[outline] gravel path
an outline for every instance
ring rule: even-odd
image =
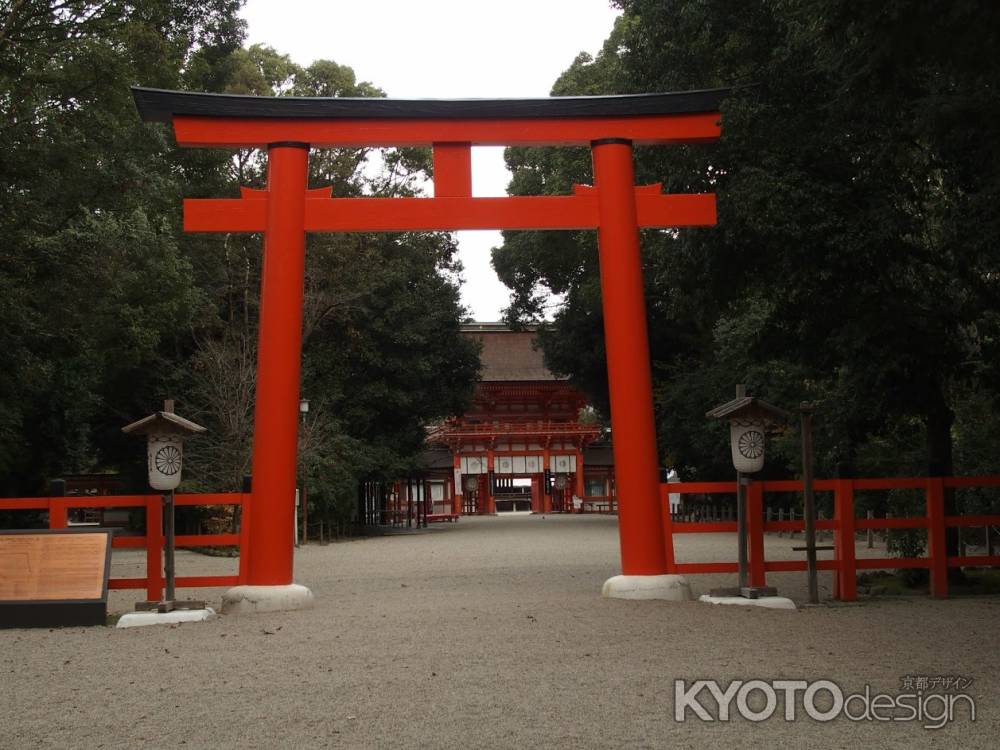
[[[856,605],[828,605],[786,612],[684,603],[608,601],[598,596],[603,580],[619,572],[616,520],[607,516],[463,518],[419,533],[302,548],[296,556],[296,577],[316,594],[315,610],[220,618],[213,622],[129,629],[0,630],[0,748],[463,748],[492,748],[841,747],[910,748],[941,744],[964,748],[996,748],[1000,734],[1000,650],[996,647],[1000,597],[938,601],[922,598],[879,598]],[[970,676],[978,713],[974,724],[964,716],[935,733],[914,724],[809,720],[784,721],[780,710],[767,722],[674,720],[674,679],[833,679],[847,691],[899,692],[903,675]],[[678,560],[734,559],[732,535],[683,535],[677,541]],[[177,562],[181,574],[235,571],[235,561],[181,553]],[[800,602],[805,596],[804,574],[775,574],[768,581]],[[112,562],[117,575],[143,568],[140,554],[121,549]],[[768,555],[794,557],[793,540],[767,536]],[[113,592],[111,610],[128,611],[141,592]],[[698,591],[731,581],[731,576],[697,576],[690,579]],[[182,591],[218,603],[221,589]],[[829,574],[823,574],[821,592],[829,594]]]

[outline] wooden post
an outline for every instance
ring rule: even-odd
[[[453,457],[453,476],[449,483],[452,485],[452,514],[461,514],[463,511],[463,503],[461,481],[462,481],[461,470],[461,458],[457,449]]]
[[[853,481],[849,480],[837,480],[835,484],[835,517],[838,523],[834,542],[836,559],[839,565],[835,579],[835,597],[843,601],[856,601],[856,569],[855,546],[854,495]]]
[[[763,524],[763,484],[759,482],[751,482],[746,491],[746,522],[749,547],[749,576],[750,586],[756,588],[766,586],[765,558]]]
[[[738,587],[742,590],[749,585],[748,579],[747,562],[746,508],[746,487],[744,483],[745,479],[743,473],[737,472],[736,520],[738,540]]]
[[[930,573],[931,595],[936,598],[946,598],[948,593],[948,567],[944,505],[944,483],[942,478],[928,478],[926,486],[926,513],[928,520],[928,554],[930,565]]]
[[[308,542],[308,509],[307,502],[308,498],[305,478],[303,477],[301,492],[301,503],[300,501],[302,522],[301,525],[301,543],[304,544]]]
[[[162,501],[160,495],[148,495],[146,502],[146,576],[147,580],[146,599],[151,602],[161,600],[163,584],[162,571],[163,528],[162,523]]]
[[[249,532],[252,479],[251,475],[244,475],[240,496],[241,500],[239,514],[239,548],[238,571],[238,584],[243,585],[247,584],[248,562],[250,554]]]
[[[165,543],[164,568],[166,584],[165,600],[172,603],[176,598],[175,593],[176,570],[175,565],[175,518],[174,495],[173,491],[169,491],[163,497],[163,510],[165,514]]]
[[[803,516],[804,520],[809,600],[810,604],[818,604],[817,559],[816,552],[815,515],[815,505],[813,485],[812,406],[803,402],[800,407],[803,491],[804,495]]]

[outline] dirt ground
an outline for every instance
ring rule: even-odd
[[[846,747],[911,748],[935,745],[995,749],[1000,735],[1000,651],[997,640],[1000,597],[937,600],[896,597],[778,611],[684,603],[605,600],[598,595],[603,581],[619,572],[617,524],[612,516],[466,518],[418,533],[301,548],[296,554],[296,581],[313,589],[317,607],[308,611],[220,617],[212,622],[128,629],[94,628],[0,630],[0,748],[487,748]],[[782,706],[767,721],[702,721],[689,709],[683,722],[674,720],[674,680],[718,679],[723,690],[733,680],[833,680],[847,693],[901,693],[904,678],[960,677],[974,681],[963,690],[976,702],[976,721],[961,706],[955,720],[938,730],[923,729],[920,722],[813,720],[798,706],[796,721],[785,721]],[[678,535],[677,559],[686,561],[735,559],[733,535]],[[181,575],[235,572],[236,561],[184,552],[177,556]],[[771,574],[768,581],[801,604],[805,598],[805,575]],[[144,565],[141,552],[119,549],[113,559],[114,575],[140,575]],[[768,556],[796,559],[795,540],[769,535]],[[129,612],[142,591],[112,592],[111,611]],[[695,592],[731,582],[732,576],[690,576]],[[218,605],[222,589],[182,590]],[[830,574],[821,574],[821,596],[829,597]],[[700,702],[717,716],[706,690]]]

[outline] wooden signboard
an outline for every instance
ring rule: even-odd
[[[70,625],[102,625],[106,622],[112,531],[87,529],[0,531],[0,627],[48,627]]]

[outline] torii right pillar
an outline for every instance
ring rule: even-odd
[[[671,537],[664,534],[653,409],[652,383],[636,204],[632,141],[625,139],[601,139],[591,143],[599,213],[598,237],[601,284],[619,520],[622,574],[606,580],[601,594],[611,598],[681,600],[693,598],[685,578],[669,573],[674,563]]]

